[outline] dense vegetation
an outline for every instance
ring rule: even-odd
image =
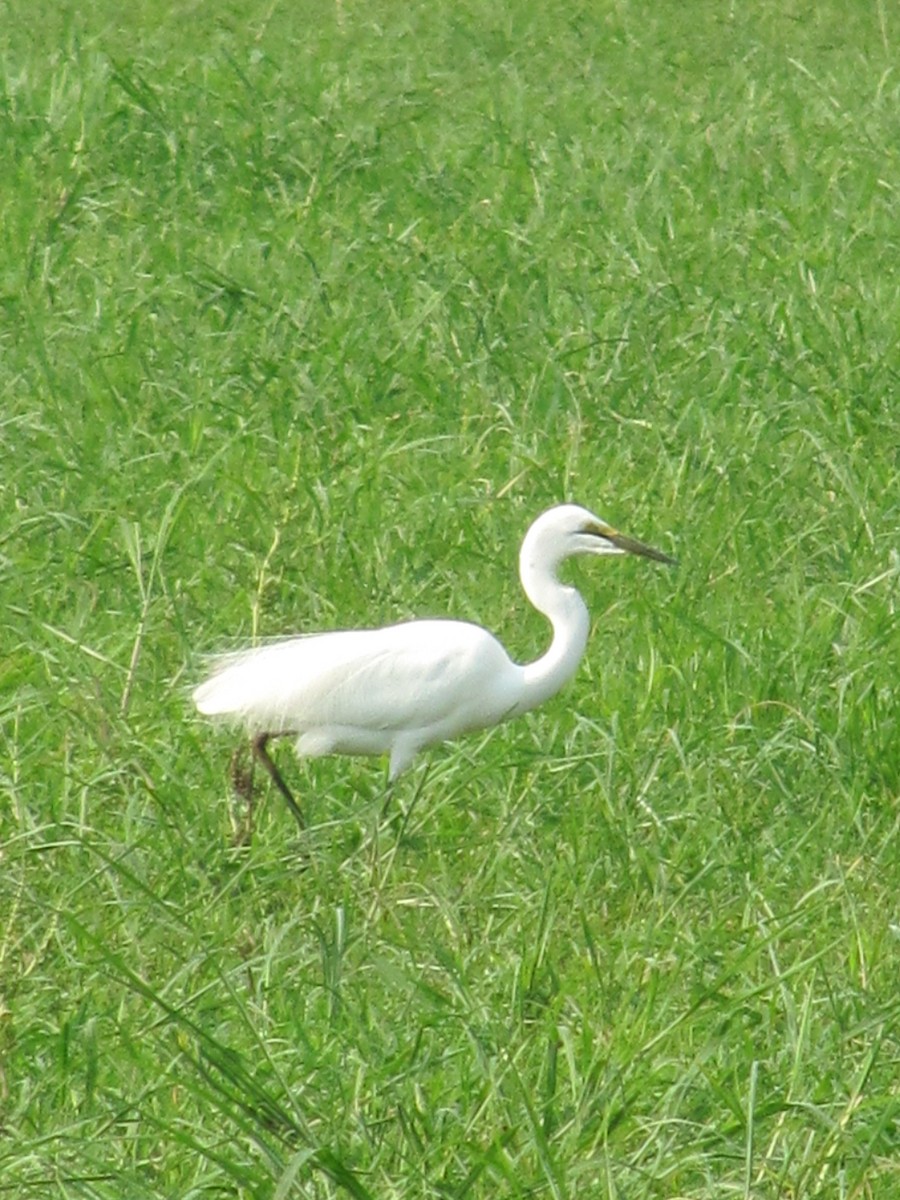
[[[837,2],[456,4],[331,3],[55,4],[5,5],[0,31],[0,364],[2,660],[0,783],[0,1195],[74,1198],[509,1197],[900,1198],[898,562],[899,22],[890,5]],[[518,658],[536,657],[548,636],[514,576],[518,543],[532,516],[569,498],[680,557],[675,573],[639,561],[581,562],[571,569],[596,619],[587,659],[567,692],[515,725],[435,751],[399,783],[393,819],[379,824],[384,766],[369,760],[280,761],[311,817],[306,835],[261,779],[253,841],[238,845],[242,813],[226,778],[237,735],[198,720],[188,698],[208,652],[279,633],[449,614],[489,625]]]

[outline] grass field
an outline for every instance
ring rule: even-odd
[[[574,1197],[613,1200],[900,1199],[900,759],[898,598],[900,298],[900,14],[887,0],[495,3],[307,2],[76,4],[2,5],[0,121],[0,587],[0,1196],[81,1200]],[[210,652],[285,632],[449,614],[488,625],[523,660],[543,650],[548,631],[522,598],[514,569],[520,536],[542,507],[571,498],[680,558],[675,572],[635,560],[573,564],[595,624],[575,683],[541,710],[503,729],[434,751],[399,782],[395,821],[378,826],[385,766],[372,760],[279,761],[311,818],[302,838],[279,796],[261,784],[254,840],[238,848],[226,770],[237,736],[199,720],[188,698]]]

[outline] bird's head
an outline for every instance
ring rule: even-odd
[[[523,567],[554,569],[565,559],[576,554],[619,554],[630,553],[673,565],[675,560],[661,551],[622,533],[586,509],[576,505],[561,505],[544,512],[530,527],[523,542],[521,558]]]

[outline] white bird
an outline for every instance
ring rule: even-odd
[[[556,571],[570,555],[634,553],[664,563],[675,563],[668,555],[621,533],[582,507],[564,504],[544,512],[529,528],[520,550],[519,575],[527,598],[550,622],[553,636],[549,650],[535,662],[521,665],[512,661],[498,640],[483,627],[462,621],[437,619],[415,620],[376,629],[337,631],[292,637],[220,657],[211,676],[192,693],[201,714],[233,718],[252,730],[252,747],[303,827],[302,812],[267,751],[271,737],[295,737],[298,755],[354,754],[389,755],[389,781],[393,781],[422,749],[471,731],[491,727],[534,708],[555,693],[571,678],[585,650],[590,626],[589,612],[577,589],[560,582]]]

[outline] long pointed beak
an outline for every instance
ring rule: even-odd
[[[645,557],[665,564],[676,565],[678,560],[638,540],[621,533],[613,529],[607,529],[602,535],[617,548],[625,552]]]

